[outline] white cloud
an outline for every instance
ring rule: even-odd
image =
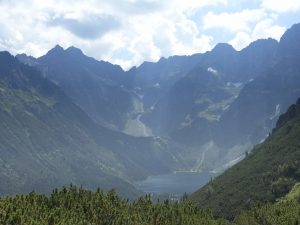
[[[300,11],[300,1],[298,0],[262,0],[261,7],[278,13],[296,12]]]
[[[195,22],[189,18],[198,9],[208,6],[215,6],[227,4],[227,0],[188,0],[184,1],[180,0],[163,1],[157,0],[115,0],[107,1],[87,0],[83,3],[78,0],[74,0],[70,8],[70,1],[57,1],[51,0],[43,1],[35,0],[13,1],[4,0],[0,2],[0,23],[1,27],[0,40],[0,49],[8,50],[14,54],[23,52],[37,57],[45,53],[51,48],[57,44],[67,47],[73,45],[82,49],[85,53],[98,59],[102,59],[121,64],[125,69],[141,63],[145,60],[156,61],[161,57],[177,54],[190,54],[209,50],[213,45],[213,38],[200,32]],[[113,24],[107,24],[107,18],[111,20]]]
[[[213,6],[226,5],[228,4],[228,0],[183,0],[171,0],[166,2],[168,2],[168,7],[171,7],[173,11],[174,10],[185,11],[192,12],[197,9],[209,6]]]
[[[208,29],[221,28],[237,36],[230,42],[235,46],[244,46],[251,41],[268,35],[277,38],[281,35],[284,29],[267,20],[271,17],[266,10],[258,7],[257,9],[245,9],[239,12],[233,13],[224,12],[217,14],[212,11],[221,6],[230,7],[230,1],[226,0],[171,0],[167,1],[155,0],[87,0],[83,2],[79,0],[69,1],[61,1],[49,0],[45,1],[35,0],[25,0],[21,1],[11,0],[0,0],[0,50],[8,50],[13,54],[25,52],[34,56],[40,56],[57,44],[67,47],[71,45],[81,48],[86,54],[96,58],[105,60],[118,64],[127,69],[134,65],[138,65],[144,61],[156,61],[162,56],[193,54],[197,52],[204,52],[211,49],[215,45],[213,33],[206,34]],[[203,27],[200,27],[199,14],[202,10],[211,10],[204,16]],[[270,1],[263,0],[262,6],[270,10]],[[295,3],[296,9],[300,3]],[[113,22],[110,24],[106,21]]]
[[[285,27],[274,25],[274,21],[271,19],[266,19],[256,24],[256,25],[252,33],[252,39],[254,40],[258,39],[271,37],[277,40],[280,40],[281,36],[282,36],[286,29]]]
[[[204,27],[204,29],[221,28],[233,33],[240,31],[250,31],[251,29],[251,25],[256,22],[259,21],[266,16],[266,13],[261,9],[256,9],[248,10],[250,9],[246,9],[240,12],[231,13],[223,12],[225,13],[216,14],[212,12],[208,12],[204,17],[203,21]]]
[[[274,21],[271,19],[266,19],[256,24],[252,32],[247,33],[245,32],[238,32],[234,38],[229,42],[235,49],[240,50],[247,46],[252,42],[258,39],[265,39],[270,37],[279,40],[287,28],[279,26],[278,25],[274,25]]]
[[[234,38],[230,42],[229,40],[229,44],[231,44],[236,50],[240,50],[244,48],[249,45],[252,41],[252,39],[250,35],[244,32],[238,32]]]
[[[187,18],[184,14],[175,14],[166,16],[156,14],[145,17],[141,16],[136,16],[133,18],[126,21],[125,27],[130,27],[130,31],[126,30],[123,30],[105,35],[101,40],[104,41],[110,46],[116,46],[104,58],[114,63],[121,64],[126,68],[134,65],[138,65],[144,61],[158,61],[161,56],[192,54],[196,52],[203,52],[209,50],[213,45],[213,38],[209,36],[201,34],[195,23]],[[119,49],[126,49],[129,55],[135,56],[129,59],[115,58],[114,53]]]

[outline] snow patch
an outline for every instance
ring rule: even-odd
[[[244,83],[239,82],[235,83],[229,82],[227,82],[227,86],[233,86],[237,88],[241,87],[243,84]]]
[[[161,84],[157,83],[153,85],[153,87],[158,88],[160,88],[160,85]]]
[[[186,116],[184,120],[181,124],[182,127],[190,127],[193,121],[192,120],[190,114],[186,115]]]
[[[275,109],[274,113],[272,113],[269,119],[272,120],[276,118],[280,115],[280,104],[277,104],[275,108]]]
[[[236,158],[232,160],[231,160],[223,165],[219,168],[214,169],[210,171],[211,173],[216,174],[220,173],[220,172],[224,171],[229,168],[231,167],[240,161],[244,158],[244,155],[241,155]]]
[[[207,71],[213,74],[214,75],[218,75],[218,71],[215,69],[211,67],[209,67],[208,66]]]

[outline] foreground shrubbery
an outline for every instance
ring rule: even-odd
[[[54,190],[50,197],[33,193],[26,195],[18,195],[14,197],[8,197],[0,199],[0,224],[3,225],[60,225],[81,225],[102,225],[117,224],[140,225],[156,224],[159,225],[174,225],[179,224],[196,225],[225,225],[230,223],[222,219],[214,219],[209,211],[202,209],[187,201],[179,203],[173,203],[166,201],[159,203],[153,203],[148,195],[143,197],[134,202],[129,202],[121,198],[112,190],[106,194],[99,190],[95,192],[89,191],[72,186],[68,189],[64,188],[60,191]],[[286,224],[291,225],[299,224],[300,218],[300,210],[299,203],[287,201],[282,203],[255,208],[240,214],[235,221],[237,225],[256,225],[254,224],[282,225]]]
[[[167,225],[186,224],[216,224],[220,225],[227,224],[226,221],[213,219],[212,215],[207,211],[195,206],[191,203],[187,202],[174,204],[167,201],[161,203],[153,204],[149,196],[143,197],[134,202],[130,203],[116,195],[113,190],[105,194],[99,190],[93,192],[77,188],[73,186],[70,189],[54,190],[50,197],[33,193],[25,196],[20,196],[4,198],[0,199],[0,225],[8,224],[10,225],[17,224],[56,225],[60,224],[67,225],[69,224],[74,225],[80,224],[84,225],[89,224],[102,225],[117,224],[136,224],[140,225],[155,224]]]
[[[237,225],[300,225],[300,206],[299,202],[293,201],[286,201],[288,202],[283,202],[275,204],[268,204],[261,207],[256,207],[244,212],[237,216],[236,221]]]

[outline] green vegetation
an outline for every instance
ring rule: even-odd
[[[149,225],[153,224],[160,225],[194,225],[227,225],[232,224],[224,219],[215,219],[209,211],[199,207],[188,201],[177,202],[173,203],[168,200],[162,202],[153,203],[149,195],[139,198],[134,202],[130,202],[118,196],[114,190],[105,193],[98,189],[94,192],[82,189],[71,185],[69,189],[64,187],[60,190],[55,189],[49,197],[32,192],[27,195],[18,195],[14,197],[6,197],[0,199],[0,224],[5,225],[19,225],[23,224],[38,225],[84,225],[88,224],[93,225],[108,225],[112,224],[117,225],[122,224],[135,225]],[[290,225],[299,224],[300,220],[300,205],[296,200],[281,202],[272,205],[268,204],[261,207],[255,207],[238,215],[233,223],[237,225]]]
[[[295,184],[291,191],[284,197],[279,200],[282,202],[289,201],[299,199],[300,197],[300,183],[296,183],[298,184]]]
[[[39,195],[33,192],[27,195],[18,195],[15,197],[9,197],[0,199],[0,224],[5,224],[16,225],[20,224],[41,225],[71,225],[88,224],[99,225],[120,224],[141,225],[154,224],[169,225],[184,224],[191,225],[195,224],[220,225],[225,225],[229,223],[222,219],[215,220],[209,212],[198,207],[189,202],[179,203],[172,203],[167,200],[162,203],[153,204],[149,196],[142,197],[131,203],[119,197],[113,190],[106,193],[106,194],[99,190],[93,192],[71,186],[69,189],[65,188],[59,191],[57,189],[53,191],[50,197],[43,195]]]
[[[251,208],[250,210],[244,211],[238,215],[235,219],[235,223],[238,225],[263,225],[267,224],[274,225],[280,224],[281,225],[298,225],[300,222],[300,183],[297,183],[287,195],[281,198],[274,204],[269,203],[260,207],[256,206]]]
[[[243,212],[234,220],[237,225],[298,225],[300,222],[300,204],[295,201],[290,201],[288,202],[283,202],[276,204],[268,204],[264,206],[260,207],[255,207],[250,210]]]
[[[270,136],[261,144],[255,147],[252,151],[245,159],[205,186],[190,197],[191,200],[204,207],[211,209],[215,215],[219,216],[223,215],[227,218],[232,219],[244,209],[249,209],[251,206],[263,203],[273,202],[289,193],[294,186],[300,181],[300,103],[299,99],[297,104],[290,107],[286,114],[280,117],[276,128]],[[296,196],[295,191],[290,193],[290,196]]]

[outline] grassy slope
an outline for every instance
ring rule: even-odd
[[[261,144],[255,147],[251,153],[242,161],[228,170],[223,174],[193,194],[190,198],[199,205],[207,207],[213,210],[216,215],[224,215],[228,218],[232,219],[236,215],[243,209],[247,208],[252,205],[258,203],[274,201],[288,193],[296,182],[300,181],[300,115],[300,100],[296,105],[291,106],[287,113],[280,117],[277,127],[269,137]]]

